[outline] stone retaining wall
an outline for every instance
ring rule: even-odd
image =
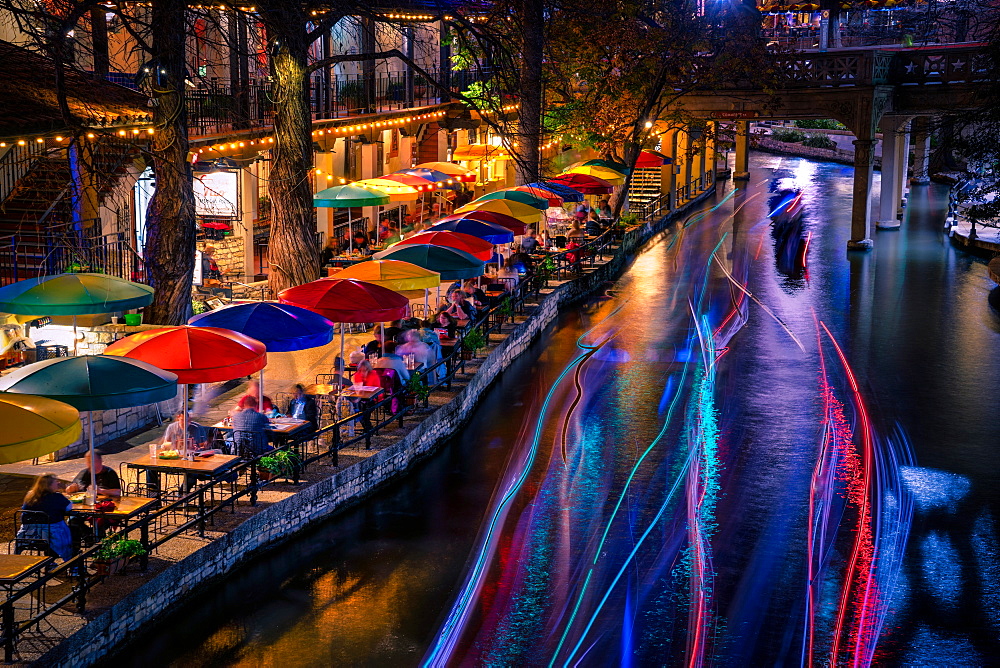
[[[827,149],[811,147],[796,143],[787,143],[763,137],[755,141],[753,148],[761,151],[808,158],[818,160],[834,162],[853,166],[854,152],[840,149]],[[874,156],[874,169],[881,170],[881,156]]]
[[[342,471],[258,512],[232,531],[207,545],[146,583],[43,656],[36,664],[50,667],[76,667],[87,666],[108,655],[141,629],[174,606],[199,587],[224,576],[264,548],[271,547],[311,525],[364,498],[380,486],[407,473],[416,462],[430,455],[456,433],[470,418],[481,397],[501,372],[532,343],[535,339],[557,316],[561,308],[583,299],[604,283],[618,276],[640,247],[668,228],[673,217],[653,223],[647,223],[626,232],[619,251],[613,259],[582,278],[561,285],[544,298],[530,318],[523,322],[490,354],[467,386],[451,401],[434,412],[397,443]],[[696,207],[710,192],[686,205],[685,211]]]

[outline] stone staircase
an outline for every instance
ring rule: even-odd
[[[659,197],[661,185],[661,168],[639,168],[634,170],[629,190],[629,198],[630,208],[640,208]]]

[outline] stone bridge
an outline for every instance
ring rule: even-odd
[[[736,179],[748,179],[749,120],[778,120],[828,118],[839,120],[855,134],[855,146],[851,249],[864,250],[872,247],[870,201],[876,128],[880,128],[883,134],[881,199],[876,225],[881,228],[898,227],[908,165],[910,140],[912,132],[915,157],[914,184],[927,183],[927,159],[929,152],[928,117],[943,116],[974,108],[977,89],[990,78],[981,42],[928,47],[848,49],[775,55],[783,79],[778,90],[766,91],[750,86],[712,93],[690,93],[679,100],[676,105],[689,115],[708,119],[736,121]]]

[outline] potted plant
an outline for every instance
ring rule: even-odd
[[[287,478],[293,476],[299,463],[299,458],[295,453],[289,450],[277,450],[260,458],[258,476],[262,480],[269,480],[275,478],[283,477]]]
[[[511,297],[507,296],[503,300],[497,309],[497,313],[500,317],[502,323],[508,320],[513,320],[515,313]]]
[[[423,380],[423,376],[418,371],[414,371],[411,375],[406,387],[406,393],[404,397],[405,404],[409,406],[414,406],[419,401],[426,401],[430,394],[430,389]]]
[[[98,575],[103,576],[123,572],[129,559],[144,555],[148,552],[139,540],[125,538],[123,534],[114,534],[102,540],[94,554],[93,563]]]
[[[462,359],[472,359],[480,349],[486,348],[487,343],[486,339],[478,327],[467,332],[462,339]]]

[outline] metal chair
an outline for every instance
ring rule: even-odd
[[[14,519],[15,538],[13,542],[13,554],[19,554],[23,552],[40,553],[45,556],[58,557],[57,553],[51,546],[51,527],[48,514],[43,511],[15,510]]]

